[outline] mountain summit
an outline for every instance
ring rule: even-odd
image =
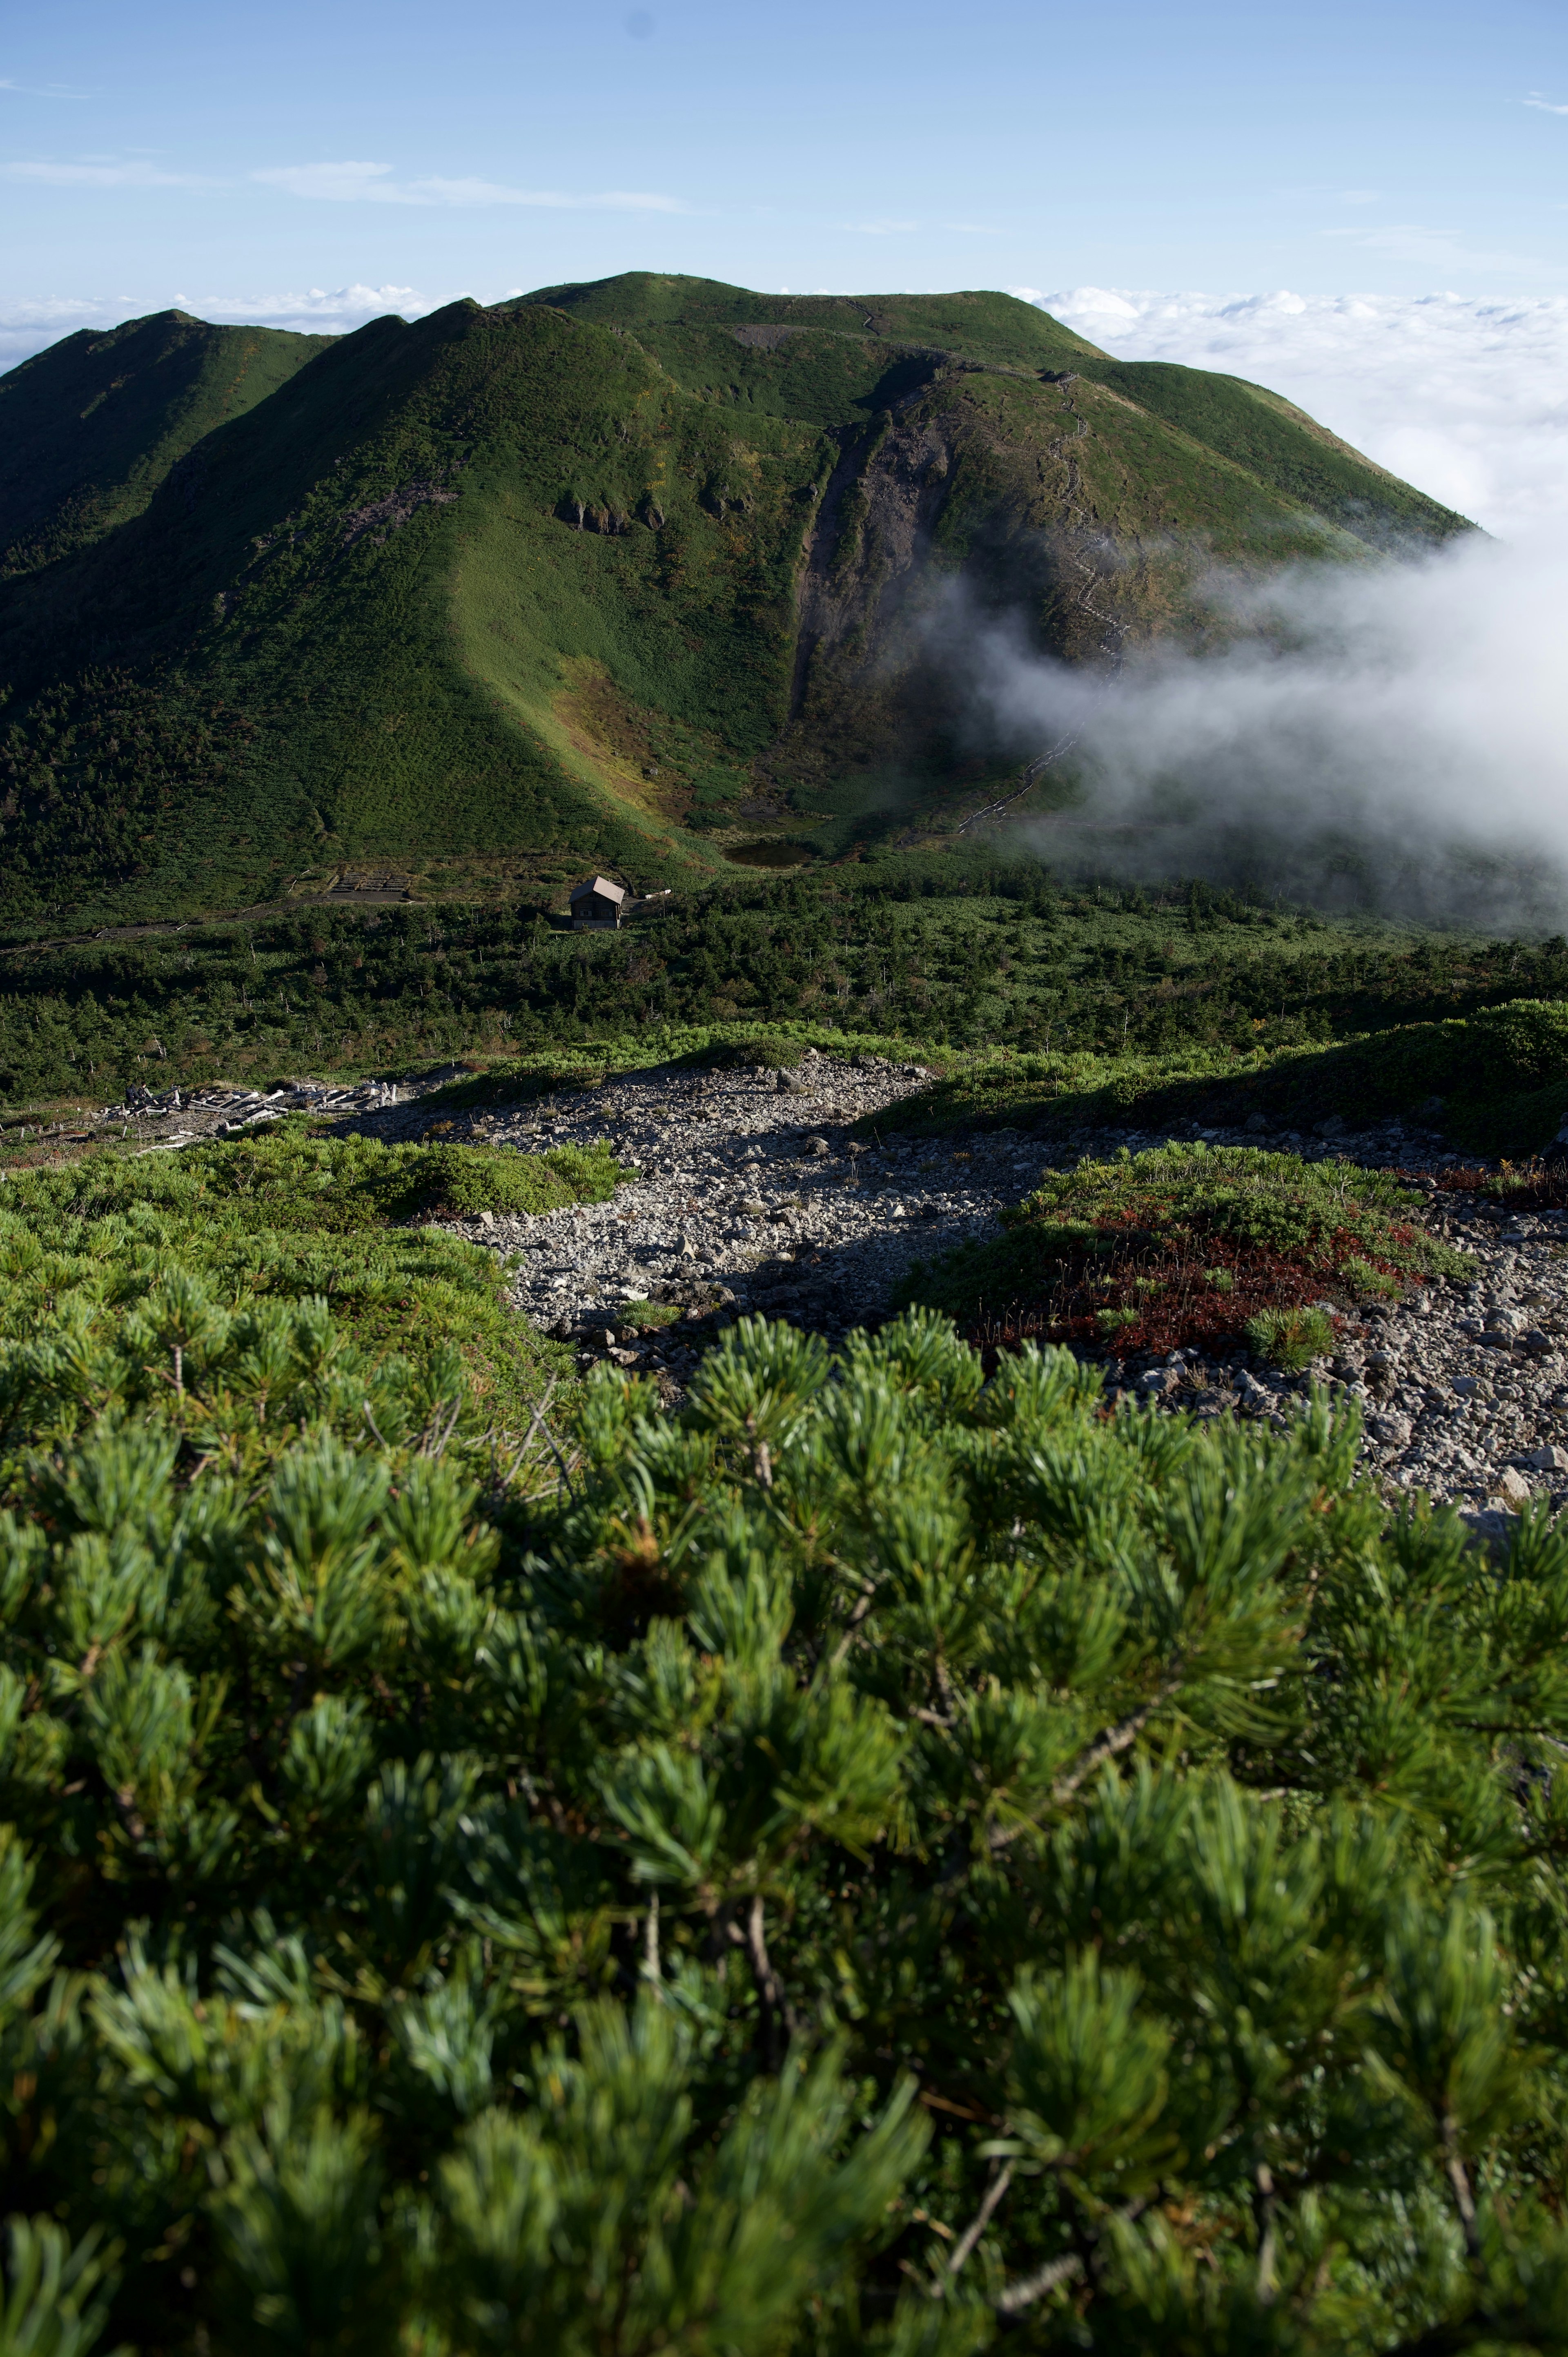
[[[206,325],[176,312],[62,342],[0,379],[0,677],[10,688],[0,772],[0,911],[57,921],[222,906],[373,866],[548,886],[600,866],[640,886],[784,835],[828,852],[887,833],[938,841],[1032,749],[988,739],[946,651],[945,614],[990,617],[1071,662],[1102,663],[1151,637],[1213,631],[1198,587],[1216,563],[1246,572],[1307,558],[1361,564],[1470,528],[1260,386],[1185,367],[1118,362],[1035,307],[998,293],[795,298],[640,272],[482,307],[466,300],[412,324],[389,317],[338,339]]]

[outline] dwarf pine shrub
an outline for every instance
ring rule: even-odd
[[[1021,2333],[1041,2350],[1376,2352],[1562,2345],[1568,1923],[1561,1748],[1568,1738],[1568,1534],[1527,1514],[1501,1562],[1477,1556],[1452,1515],[1388,1508],[1353,1478],[1356,1428],[1317,1399],[1285,1436],[1102,1405],[1098,1377],[1063,1351],[1028,1348],[986,1369],[941,1318],[916,1310],[840,1356],[787,1328],[746,1322],[707,1356],[679,1419],[608,1371],[588,1383],[558,1480],[520,1513],[429,1426],[381,1434],[306,1403],[274,1454],[234,1457],[127,1396],[15,1458],[0,1542],[0,2107],[11,2345],[53,2351],[772,2352],[828,2346],[972,2352]]]

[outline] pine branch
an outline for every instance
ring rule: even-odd
[[[779,2065],[779,2026],[780,2019],[790,2037],[797,2034],[799,2024],[781,1981],[770,1961],[766,1943],[764,1903],[760,1891],[753,1895],[744,1934],[732,1925],[732,1936],[740,1938],[746,1947],[758,1997],[759,2034],[767,2070],[775,2073]]]
[[[949,2259],[947,2273],[950,2276],[956,2276],[978,2243],[994,2212],[1010,2186],[1013,2171],[1010,2161],[993,2178],[972,2221],[960,2239]]]
[[[875,1599],[876,1589],[875,1582],[867,1580],[862,1594],[846,1623],[843,1635],[831,1661],[830,1667],[833,1672],[842,1667],[854,1641],[854,1637],[868,1613]]]
[[[1101,1737],[1079,1757],[1069,1772],[1053,1785],[1051,1797],[1054,1807],[1066,1807],[1100,1766],[1131,1748],[1148,1721],[1179,1687],[1180,1680],[1175,1677],[1165,1684],[1156,1695]],[[993,1831],[988,1838],[992,1856],[1000,1856],[1034,1821],[1025,1819],[1006,1829]]]
[[[1047,2265],[1034,2275],[1005,2287],[996,2298],[994,2305],[999,2314],[1013,2315],[1031,2305],[1062,2284],[1076,2280],[1086,2273],[1086,2262],[1080,2255],[1070,2254]]]
[[[1276,2195],[1273,2176],[1267,2164],[1260,2161],[1255,2169],[1253,2207],[1259,2239],[1256,2274],[1257,2296],[1261,2305],[1271,2305],[1277,2292],[1276,2271]]]
[[[1477,2211],[1468,2175],[1457,2147],[1455,2124],[1451,2115],[1444,2120],[1444,2167],[1464,2234],[1468,2256],[1474,2261],[1480,2258],[1481,2248]]]
[[[1091,2265],[1098,2266],[1098,2246],[1102,2237],[1097,2233],[1088,2253],[1072,2253],[1048,2263],[1035,2275],[1004,2287],[993,2303],[999,2314],[1012,2315],[1029,2306],[1062,2284],[1079,2279],[1089,2272]],[[1131,2224],[1150,2206],[1150,2201],[1158,2196],[1152,2194],[1131,2202],[1113,2214],[1112,2222],[1119,2225]]]

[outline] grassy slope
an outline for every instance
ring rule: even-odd
[[[1083,362],[1084,372],[1252,475],[1291,501],[1314,511],[1345,530],[1380,547],[1408,542],[1439,544],[1474,527],[1370,461],[1282,397],[1240,378],[1165,363],[1114,363],[1097,358]]]
[[[867,800],[941,831],[951,797],[1017,757],[959,745],[951,685],[933,671],[915,625],[957,578],[984,605],[1022,610],[1040,641],[1072,658],[1095,655],[1106,602],[1133,635],[1200,626],[1188,585],[1215,554],[1251,566],[1305,553],[1359,556],[1360,542],[1213,446],[1089,374],[1101,357],[1042,314],[1004,296],[783,299],[693,282],[633,278],[495,308],[461,303],[413,326],[383,319],[321,351],[245,414],[214,425],[139,515],[0,597],[0,675],[14,683],[18,721],[0,756],[0,870],[6,915],[88,919],[240,903],[346,863],[446,858],[545,883],[593,863],[644,882],[714,861],[703,830],[743,831],[748,811],[824,825],[823,846],[864,837]],[[210,353],[201,399],[216,402],[220,368]],[[1327,447],[1269,411],[1278,435]]]
[[[1439,542],[1466,528],[1465,521],[1379,468],[1288,401],[1243,379],[1171,364],[1118,362],[1037,307],[987,290],[923,296],[774,297],[705,281],[634,273],[608,280],[552,288],[521,299],[552,304],[576,316],[630,328],[683,382],[713,398],[838,425],[865,415],[919,383],[921,369],[959,359],[997,369],[1077,373],[1110,387],[1205,449],[1233,463],[1292,503],[1378,544],[1396,535]],[[737,338],[761,326],[784,327],[789,336],[775,350],[750,349]]]
[[[81,330],[0,377],[0,576],[34,571],[87,544],[143,511],[171,468],[212,429],[264,400],[332,339],[263,328],[211,326],[175,310],[126,323],[106,333]]]

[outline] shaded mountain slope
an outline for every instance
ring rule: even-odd
[[[1098,662],[1139,638],[1211,627],[1193,587],[1217,558],[1245,570],[1308,555],[1367,563],[1373,498],[1403,501],[1404,530],[1434,541],[1462,525],[1253,387],[1162,370],[1146,402],[1119,366],[1030,307],[1002,296],[778,299],[705,283],[636,275],[485,309],[465,301],[412,325],[385,318],[294,361],[301,338],[258,349],[143,339],[141,457],[128,404],[113,471],[88,382],[124,393],[124,349],[61,349],[79,406],[82,475],[70,478],[70,436],[23,404],[18,478],[49,484],[60,554],[0,587],[0,676],[12,685],[11,730],[0,750],[0,909],[14,920],[231,904],[360,863],[459,862],[470,876],[550,886],[591,862],[642,882],[715,862],[746,827],[815,828],[828,844],[870,805],[932,820],[1019,750],[980,742],[950,652],[954,611],[997,615],[1067,660]],[[252,373],[270,367],[282,381],[244,406]]]
[[[215,327],[172,309],[103,332],[81,330],[27,360],[0,379],[0,576],[32,571],[73,552],[143,510],[173,465],[213,428],[264,400],[331,339],[253,327]]]

